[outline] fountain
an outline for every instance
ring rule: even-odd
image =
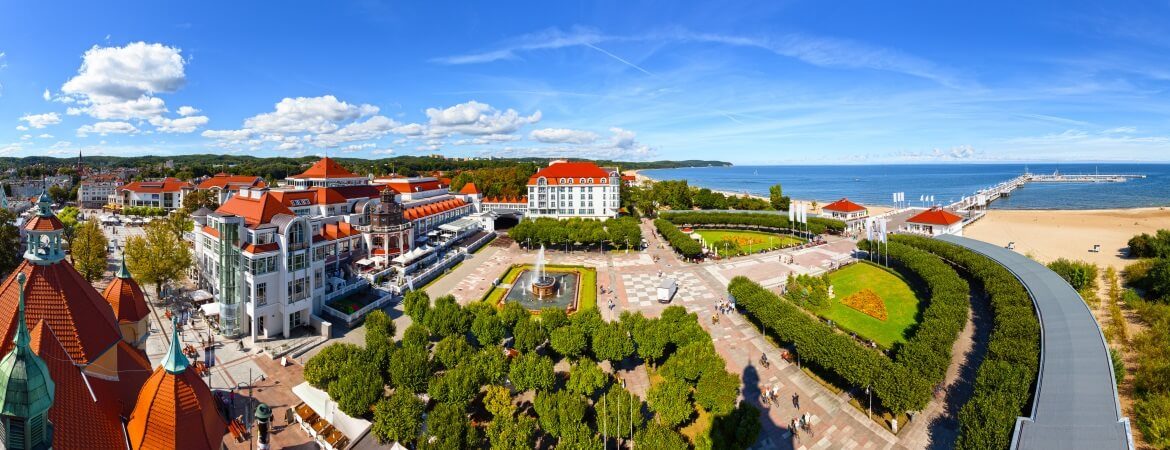
[[[543,244],[538,252],[533,271],[533,275],[530,290],[531,294],[539,300],[544,300],[552,298],[556,293],[557,282],[555,278],[547,274],[544,269],[545,263]]]

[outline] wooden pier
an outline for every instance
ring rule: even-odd
[[[958,201],[945,206],[946,209],[958,212],[963,212],[974,209],[984,209],[992,202],[1002,197],[1010,196],[1012,192],[1028,183],[1106,183],[1125,182],[1131,179],[1139,179],[1147,176],[1139,174],[1062,174],[1058,172],[1045,175],[1026,172],[1021,175],[988,188],[977,191],[974,195],[963,197]]]

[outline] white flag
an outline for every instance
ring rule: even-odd
[[[892,201],[896,203],[897,201],[898,203],[898,193],[894,192],[892,196]]]
[[[933,203],[935,202],[935,197],[936,196],[932,195],[930,197],[930,202]]]
[[[925,201],[925,197],[924,195],[920,195],[920,197],[919,202],[923,202]]]
[[[809,204],[805,203],[802,203],[801,214],[801,222],[805,224],[808,224],[808,220]]]
[[[788,208],[787,213],[788,220],[790,224],[795,221],[794,220],[794,209],[795,203],[790,203],[790,204]]]
[[[887,242],[887,220],[883,219],[880,223],[880,239],[883,243]]]
[[[866,239],[873,242],[873,224],[874,218],[867,218],[865,223],[866,231]]]

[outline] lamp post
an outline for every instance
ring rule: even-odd
[[[867,418],[871,418],[872,402],[872,395],[870,387],[867,384],[866,391],[868,398],[867,414]]]
[[[272,416],[271,408],[266,403],[260,403],[257,407],[254,414],[257,424],[257,438],[259,450],[269,450],[269,433]]]

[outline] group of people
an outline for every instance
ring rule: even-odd
[[[791,420],[789,429],[795,438],[799,439],[801,432],[812,434],[811,416],[806,412],[800,416]]]

